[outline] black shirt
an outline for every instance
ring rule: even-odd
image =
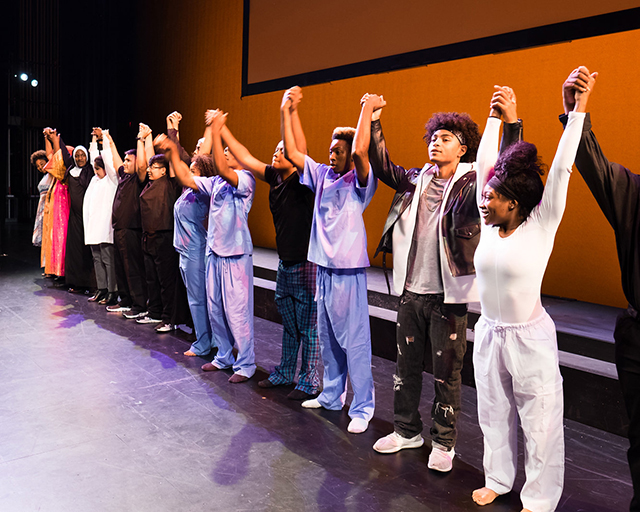
[[[174,204],[179,194],[179,185],[176,179],[165,175],[155,180],[150,180],[144,188],[140,196],[140,212],[143,231],[146,233],[152,233],[158,231],[173,230],[174,226],[173,211]]]
[[[140,215],[140,202],[139,197],[145,183],[140,182],[136,173],[130,174],[125,173],[122,165],[118,170],[119,181],[113,204],[112,215],[112,223],[114,229],[141,229],[142,225]]]
[[[614,230],[621,273],[623,291],[628,302],[636,311],[640,309],[640,225],[640,177],[619,164],[609,162],[603,153],[595,136],[591,130],[590,116],[588,112],[584,122],[582,135],[575,161],[576,166],[589,188],[608,221]],[[565,114],[559,117],[565,126],[568,118]]]
[[[265,170],[265,181],[270,185],[269,200],[269,205],[273,218],[276,234],[276,244],[279,257],[285,264],[292,264],[306,261],[313,214],[314,200],[314,193],[307,187],[299,183],[298,172],[293,172],[287,179],[282,180],[280,173],[272,166],[268,165]]]

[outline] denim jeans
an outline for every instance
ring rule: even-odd
[[[421,433],[423,427],[419,410],[422,385],[422,374],[432,361],[435,391],[431,415],[432,420],[431,435],[433,441],[448,451],[456,445],[456,422],[460,411],[461,391],[461,373],[466,346],[467,304],[445,304],[443,294],[420,295],[405,290],[400,299],[396,328],[397,350],[396,374],[394,378],[394,426],[396,432],[406,438],[411,438]]]

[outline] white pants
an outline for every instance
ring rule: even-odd
[[[551,512],[555,510],[562,494],[564,473],[563,395],[558,359],[557,341],[554,322],[545,311],[537,320],[523,324],[501,324],[481,316],[475,327],[475,335],[473,359],[478,399],[479,422],[484,436],[484,454],[485,486],[499,494],[508,493],[513,486],[517,465],[517,412],[523,429],[525,444],[525,466],[526,480],[521,493],[522,506],[534,512]]]

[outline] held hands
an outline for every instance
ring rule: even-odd
[[[103,132],[101,128],[97,127],[93,127],[92,132],[91,131],[92,138],[94,138],[99,142],[102,140],[103,136]]]
[[[168,157],[172,150],[176,149],[175,143],[164,134],[160,134],[154,139],[153,143],[154,147],[161,151]]]
[[[588,99],[592,91],[598,76],[597,72],[592,73],[584,66],[580,66],[573,70],[563,84],[562,93],[563,91],[563,103],[565,114],[568,114],[570,111],[585,112]]]
[[[517,103],[515,93],[511,87],[494,85],[495,91],[492,96],[490,104],[490,117],[503,118],[504,123],[514,123],[518,121],[517,112]]]
[[[43,129],[43,135],[50,141],[55,137],[57,137],[57,130],[49,127],[47,127]]]
[[[167,125],[167,129],[173,129],[178,130],[179,128],[179,124],[182,118],[182,116],[179,112],[175,111],[168,115],[166,119]]]
[[[210,120],[210,124],[214,132],[219,132],[225,124],[228,113],[224,113],[223,111],[218,109],[211,111]]]
[[[365,93],[361,99],[360,104],[362,108],[372,108],[372,113],[371,120],[373,121],[379,119],[382,111],[382,108],[386,106],[386,102],[383,97],[384,96],[373,94]]]
[[[143,140],[145,139],[152,134],[152,132],[149,126],[143,123],[139,123],[139,126],[138,139]]]
[[[296,110],[302,98],[302,92],[300,86],[295,86],[287,90],[286,90],[283,96],[281,104],[281,110],[288,109],[292,112]]]
[[[295,86],[287,90],[289,93],[289,97],[291,101],[290,110],[292,111],[296,110],[303,97],[301,88],[299,86]]]
[[[215,110],[211,109],[209,109],[205,111],[205,125],[208,127],[210,127],[212,123],[213,119],[213,116],[215,112]]]

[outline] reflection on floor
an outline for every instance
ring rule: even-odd
[[[202,359],[182,356],[188,345],[182,334],[155,334],[153,326],[136,324],[63,290],[52,288],[37,268],[37,255],[29,251],[17,257],[10,254],[0,264],[0,511],[222,511],[477,511],[470,497],[472,490],[483,485],[482,440],[475,413],[475,389],[463,388],[463,411],[453,472],[442,476],[425,468],[431,445],[390,455],[379,455],[370,448],[377,438],[392,432],[392,362],[373,358],[377,411],[368,431],[360,435],[346,434],[347,413],[305,409],[285,397],[292,387],[263,390],[256,385],[279,360],[281,325],[255,318],[257,375],[245,384],[228,384],[229,372],[201,373]],[[565,490],[558,511],[627,511],[632,489],[625,457],[626,439],[567,420]],[[499,498],[487,511],[520,511],[518,491]],[[425,373],[421,411],[428,425],[433,389],[432,376]],[[522,487],[523,471],[521,467],[515,489]]]

